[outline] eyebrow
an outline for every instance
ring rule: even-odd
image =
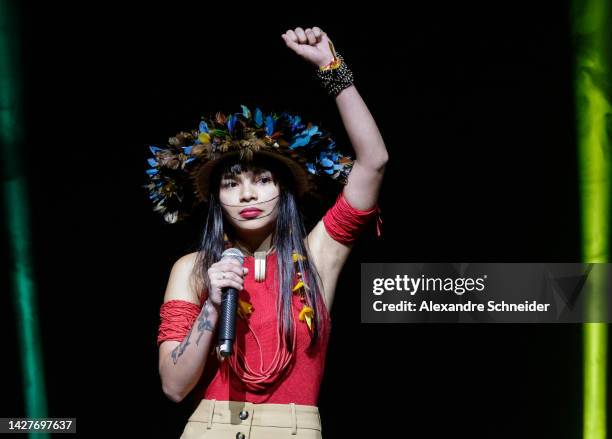
[[[239,174],[228,173],[222,174],[221,179],[237,179],[235,178],[239,177],[237,176],[247,171],[244,171]],[[257,176],[264,174],[270,174],[271,176],[271,171],[264,169],[254,169],[256,170],[252,170],[253,174]]]

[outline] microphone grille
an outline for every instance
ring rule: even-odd
[[[242,252],[239,249],[235,248],[227,248],[222,254],[222,258],[225,257],[231,257],[236,259],[241,263],[239,264],[244,264],[244,256]]]

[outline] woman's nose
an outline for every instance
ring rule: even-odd
[[[254,187],[249,183],[246,183],[242,185],[241,196],[241,201],[249,201],[257,198],[256,195],[256,191]]]

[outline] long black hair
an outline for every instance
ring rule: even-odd
[[[220,260],[224,249],[224,232],[232,242],[235,235],[232,226],[225,220],[219,198],[220,179],[224,174],[238,175],[249,170],[254,171],[267,170],[271,172],[274,182],[279,184],[278,214],[272,240],[276,250],[279,276],[278,282],[279,292],[277,302],[279,329],[279,334],[285,337],[286,346],[291,350],[293,335],[292,290],[296,280],[297,271],[302,272],[303,281],[308,287],[305,291],[306,305],[314,309],[313,330],[309,348],[313,348],[320,336],[327,334],[328,314],[319,285],[320,279],[318,271],[312,262],[304,242],[306,235],[302,213],[298,205],[295,188],[295,180],[287,167],[276,159],[255,155],[252,160],[247,162],[236,157],[223,160],[216,165],[210,176],[208,211],[195,264],[196,278],[200,281],[199,294],[210,287],[210,281],[208,277],[208,270],[211,265]],[[303,260],[293,261],[293,252],[306,256]]]

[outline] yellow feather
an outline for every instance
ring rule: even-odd
[[[313,309],[311,307],[304,305],[299,314],[299,319],[300,321],[304,321],[305,316],[309,315],[311,318],[314,313]]]
[[[310,316],[311,315],[307,315],[305,316],[308,327],[311,332],[312,330],[312,320]]]
[[[307,306],[304,306],[301,310],[299,316],[299,320],[302,321],[306,320],[306,322],[309,328],[309,330],[312,330],[312,318],[314,315],[314,311],[311,307]]]
[[[253,308],[251,304],[248,302],[239,299],[238,306],[238,314],[241,318],[245,319],[245,317],[252,313]]]

